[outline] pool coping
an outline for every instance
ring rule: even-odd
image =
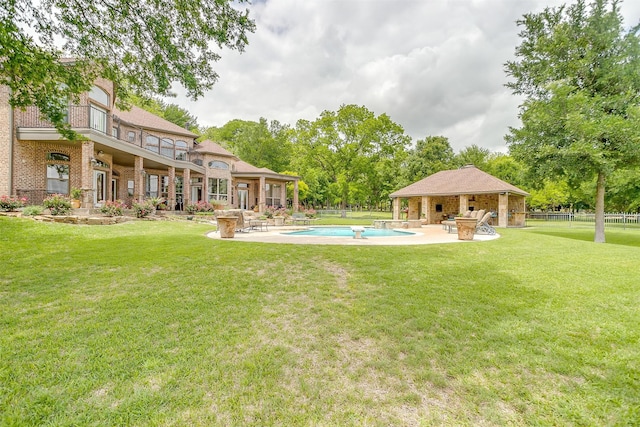
[[[407,232],[415,232],[415,235],[409,235],[386,237],[365,238],[357,239],[350,237],[332,236],[328,237],[316,236],[305,236],[287,235],[281,233],[311,228],[306,226],[271,226],[268,231],[262,231],[236,232],[234,238],[221,238],[219,232],[209,232],[207,237],[217,240],[236,242],[244,242],[286,244],[327,245],[372,246],[424,245],[429,244],[458,243],[469,243],[493,240],[497,239],[501,235],[475,235],[473,241],[459,241],[456,233],[449,233],[439,225],[427,225],[419,228],[404,229],[400,228],[395,230]],[[318,228],[323,226],[313,226]]]

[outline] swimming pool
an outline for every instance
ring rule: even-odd
[[[351,227],[312,227],[308,229],[281,233],[282,235],[301,236],[335,237],[354,237],[354,232]],[[414,235],[417,233],[406,231],[402,231],[390,229],[378,229],[371,227],[361,227],[365,229],[362,232],[362,237],[366,238],[381,237],[393,237]]]

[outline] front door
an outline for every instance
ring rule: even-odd
[[[106,195],[107,191],[106,186],[106,172],[102,171],[94,171],[94,205],[100,202],[104,202],[106,199]]]
[[[248,190],[244,189],[239,189],[238,192],[238,199],[239,209],[248,209]]]

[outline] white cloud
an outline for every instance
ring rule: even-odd
[[[519,101],[504,86],[507,80],[502,65],[512,57],[519,40],[515,21],[526,13],[540,11],[547,5],[556,6],[564,2],[556,0],[403,0],[265,0],[251,6],[251,15],[256,20],[257,30],[243,54],[228,51],[222,52],[222,60],[215,65],[221,80],[201,99],[194,103],[181,95],[167,101],[177,103],[198,117],[200,123],[209,126],[220,126],[233,119],[257,120],[261,117],[294,125],[298,119],[315,120],[323,110],[337,110],[341,104],[361,104],[378,114],[386,113],[415,140],[432,135],[442,135],[448,137],[455,151],[473,144],[493,150],[504,150],[503,137],[510,126],[517,126],[517,108]],[[630,26],[640,21],[640,2],[627,1],[621,5],[626,24]]]

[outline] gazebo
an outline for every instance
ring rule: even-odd
[[[393,206],[393,220],[401,220],[401,207],[403,199],[408,201],[407,220],[416,220],[421,219],[428,224],[435,224],[468,210],[482,210],[497,212],[497,227],[523,227],[525,223],[525,213],[526,209],[525,198],[529,193],[478,169],[472,165],[467,165],[459,169],[440,171],[395,192],[390,195]]]

